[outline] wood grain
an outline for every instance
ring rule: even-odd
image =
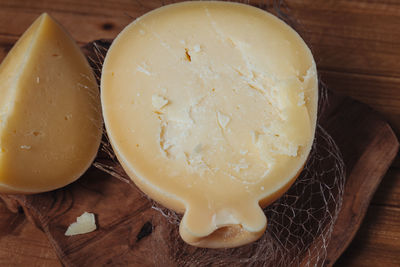
[[[388,206],[396,209],[400,209],[400,169],[393,166],[385,176],[385,178],[381,183],[379,189],[376,193],[371,203],[376,207],[383,206]],[[400,238],[398,241],[399,248],[400,250]]]
[[[383,121],[379,115],[375,113],[369,108],[360,106],[359,104],[350,99],[346,99],[338,104],[332,99],[325,114],[322,114],[321,123],[331,135],[341,150],[346,167],[347,175],[347,179],[341,212],[334,230],[331,241],[328,247],[328,254],[327,265],[333,264],[348,246],[355,235],[363,219],[373,195],[381,180],[397,154],[399,146],[397,140],[390,126]]]
[[[45,267],[49,266],[61,266],[59,260],[43,232],[42,232],[32,224],[26,220],[24,215],[22,212],[12,213],[7,209],[4,203],[0,202],[0,266],[41,266]]]
[[[316,4],[311,1],[292,0],[286,2],[290,8],[291,13],[301,26],[301,30],[305,31],[305,36],[311,44],[313,51],[317,56],[317,64],[322,69],[339,71],[348,73],[367,74],[389,77],[399,77],[400,70],[392,67],[399,64],[400,34],[398,30],[400,23],[400,1],[337,0],[320,1]]]
[[[398,231],[400,224],[399,208],[371,205],[362,228],[361,228],[353,242],[353,244],[342,256],[336,264],[338,266],[357,266],[374,267],[378,266],[395,267],[400,266],[400,232]]]
[[[362,74],[346,73],[342,72],[321,70],[319,73],[323,82],[329,86],[329,88],[337,92],[343,93],[369,105],[384,115],[387,120],[391,121],[393,127],[397,133],[400,133],[400,96],[400,78],[394,77],[387,77]]]

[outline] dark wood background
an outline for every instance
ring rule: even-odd
[[[375,108],[390,122],[396,133],[400,135],[400,0],[286,0],[286,12],[290,14],[297,26],[312,49],[315,56],[321,78],[330,89],[353,97]],[[143,0],[120,0],[116,1],[76,0],[0,0],[0,59],[1,61],[19,37],[40,13],[47,12],[57,19],[72,35],[81,44],[103,38],[113,38],[132,20],[146,11],[169,1]],[[398,157],[384,179],[373,199],[365,220],[353,242],[335,265],[340,266],[400,266],[400,161]],[[60,264],[45,235],[27,221],[22,213],[12,213],[7,210],[4,204],[0,201],[0,263],[5,266],[59,266]],[[274,6],[271,1],[251,1],[269,9]]]

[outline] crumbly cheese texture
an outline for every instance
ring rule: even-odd
[[[280,20],[268,13],[244,4],[202,1],[177,4],[160,8],[138,19],[127,27],[114,42],[107,55],[102,74],[102,103],[106,126],[110,140],[121,163],[133,180],[149,195],[169,208],[185,213],[181,226],[181,233],[201,238],[226,225],[239,224],[248,232],[263,232],[266,222],[260,206],[277,198],[293,181],[305,163],[313,141],[316,120],[317,88],[316,67],[310,51],[298,34]]]
[[[77,217],[76,222],[75,222],[70,225],[65,233],[66,236],[72,236],[76,235],[89,233],[95,231],[97,227],[96,228],[95,215],[92,213],[84,212],[81,216]]]
[[[63,186],[75,180],[86,171],[97,153],[102,132],[102,124],[99,91],[92,71],[87,61],[76,44],[64,29],[47,14],[42,14],[22,36],[9,53],[0,66],[0,191],[8,193],[34,193],[52,190]]]

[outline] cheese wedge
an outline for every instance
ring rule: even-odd
[[[262,10],[243,4],[214,1],[197,1],[169,5],[153,11],[137,19],[123,30],[115,40],[109,50],[104,63],[101,82],[102,107],[108,135],[115,152],[125,170],[136,184],[149,196],[169,208],[184,214],[180,227],[180,234],[185,241],[195,246],[216,248],[239,246],[256,240],[265,232],[267,220],[261,209],[283,194],[295,180],[305,163],[310,151],[315,132],[317,107],[317,81],[316,68],[311,52],[299,35],[281,20]]]
[[[67,185],[81,176],[88,168],[96,155],[100,142],[102,131],[102,123],[99,93],[95,78],[87,61],[74,41],[64,29],[47,14],[42,14],[22,36],[9,53],[0,66],[0,191],[4,193],[34,193],[52,190]]]

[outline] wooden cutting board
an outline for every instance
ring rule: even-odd
[[[188,265],[184,260],[194,255],[201,257],[210,252],[186,246],[184,250],[178,250],[170,245],[184,246],[180,240],[170,240],[178,236],[177,218],[166,218],[160,211],[153,209],[153,203],[134,186],[126,180],[113,177],[109,174],[92,167],[76,182],[64,188],[46,193],[27,196],[19,195],[0,195],[14,213],[22,207],[29,220],[45,232],[64,266],[94,266],[113,265],[148,266],[167,266]],[[320,123],[335,140],[342,153],[346,168],[347,181],[344,191],[343,206],[335,225],[330,244],[327,249],[326,265],[332,265],[349,244],[359,227],[373,194],[398,151],[399,143],[389,125],[375,112],[369,107],[349,98],[329,93],[328,104],[320,118]],[[95,212],[98,229],[91,233],[70,237],[64,235],[68,226],[85,211]],[[93,44],[100,49],[109,46],[108,42],[98,41],[86,47],[85,52],[93,59],[102,59],[102,53],[93,54]],[[100,152],[96,161],[108,161],[108,164],[114,164],[107,154]],[[211,265],[224,266],[229,262],[210,262]],[[99,65],[94,64],[95,71],[99,74]],[[249,246],[248,257],[252,256],[252,248]],[[303,262],[307,262],[307,255],[303,255]],[[242,265],[240,263],[228,263],[234,266]],[[227,254],[234,253],[234,250],[226,250]]]

